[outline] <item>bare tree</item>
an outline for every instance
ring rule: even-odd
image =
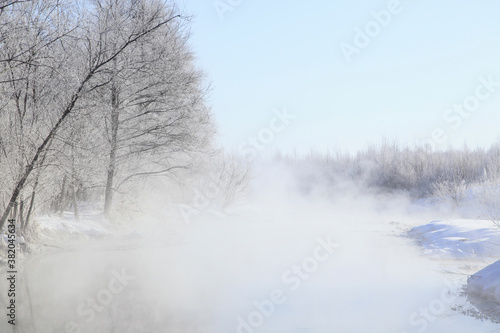
[[[117,35],[113,43],[106,43],[107,34],[117,28],[114,20],[108,20],[112,15],[112,8],[100,6],[95,10],[84,7],[80,11],[68,10],[63,1],[48,1],[34,0],[30,2],[15,4],[21,8],[18,12],[12,11],[12,15],[7,15],[4,11],[1,16],[2,23],[8,22],[14,31],[21,31],[19,35],[13,34],[2,44],[0,60],[2,59],[1,81],[10,84],[23,81],[24,86],[18,86],[17,90],[22,98],[5,91],[3,95],[8,101],[8,117],[15,118],[14,113],[21,114],[24,118],[19,124],[31,123],[36,130],[30,143],[22,146],[20,155],[17,159],[20,168],[14,170],[12,186],[8,186],[10,198],[0,219],[0,230],[4,224],[33,173],[36,168],[43,168],[47,152],[56,136],[68,123],[68,119],[81,112],[81,101],[88,94],[108,84],[108,74],[114,62],[120,55],[150,34],[176,19],[179,15],[165,16],[164,12],[151,10],[146,13],[140,24],[131,18],[124,17],[121,24],[132,27]],[[35,89],[34,93],[29,75],[34,75],[45,84],[44,101],[51,103],[42,104]],[[12,144],[4,144],[5,135],[1,135],[2,139],[2,150],[13,151]],[[24,101],[24,95],[29,102],[18,108],[17,101]],[[27,135],[22,131],[18,134],[23,138]],[[24,32],[28,37],[20,38]],[[37,90],[44,89],[39,85]],[[42,76],[41,70],[45,71]]]
[[[114,192],[129,182],[151,176],[168,175],[175,170],[187,168],[191,160],[190,154],[209,147],[214,128],[209,112],[204,100],[207,89],[202,86],[202,73],[194,67],[192,55],[187,45],[189,35],[184,25],[185,21],[172,21],[153,32],[114,59],[108,74],[110,84],[100,89],[102,108],[105,112],[105,129],[108,147],[104,211],[108,216],[112,206]],[[116,15],[107,19],[119,22],[130,20],[140,26],[151,11],[160,12],[166,17],[175,16],[176,7],[169,7],[157,2],[145,1],[124,2],[106,1],[105,5]],[[134,25],[124,26],[108,35],[108,43],[114,43],[115,35],[134,28]]]

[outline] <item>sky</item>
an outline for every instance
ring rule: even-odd
[[[209,103],[218,125],[220,144],[228,149],[250,154],[268,154],[276,151],[301,153],[333,151],[354,152],[385,140],[396,141],[403,145],[428,145],[435,149],[460,148],[465,144],[469,147],[487,147],[499,140],[500,114],[500,2],[492,0],[379,0],[336,1],[260,0],[181,0],[180,4],[186,13],[193,15],[191,45],[197,57],[197,65],[204,70],[212,87]]]

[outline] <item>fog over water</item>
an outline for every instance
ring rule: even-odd
[[[498,20],[500,1],[355,1],[129,0],[0,0],[0,309],[0,333],[388,333],[500,332],[500,138],[497,131],[500,118],[500,27]]]
[[[280,166],[267,165],[258,169],[251,185],[252,189],[249,201],[231,215],[217,216],[210,214],[196,216],[188,223],[182,220],[174,221],[161,207],[162,198],[158,196],[145,214],[143,227],[137,226],[134,232],[107,240],[90,241],[84,244],[68,243],[61,249],[49,250],[23,261],[19,276],[18,330],[2,326],[3,332],[319,332],[491,332],[495,325],[462,315],[450,308],[465,303],[459,292],[466,279],[467,268],[446,270],[447,263],[424,256],[414,241],[402,236],[411,227],[441,217],[442,212],[414,205],[404,196],[374,196],[352,184],[343,184],[334,195],[324,196],[319,187],[302,194],[293,174]],[[460,267],[470,263],[455,262],[453,266]]]

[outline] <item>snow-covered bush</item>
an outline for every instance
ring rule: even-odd
[[[396,143],[385,142],[379,146],[371,146],[353,155],[342,153],[321,155],[317,154],[309,154],[302,157],[281,155],[280,160],[289,165],[296,171],[298,188],[304,193],[310,192],[313,187],[321,186],[332,188],[343,182],[350,182],[379,193],[390,193],[403,192],[416,199],[434,197],[450,200],[457,206],[461,205],[465,199],[472,199],[482,203],[485,209],[491,215],[499,209],[500,201],[496,187],[500,179],[500,144],[493,145],[489,150],[464,148],[455,150],[435,151],[421,147],[402,147]],[[470,196],[472,189],[476,190],[476,195]]]

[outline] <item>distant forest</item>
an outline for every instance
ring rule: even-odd
[[[276,159],[292,166],[299,178],[298,185],[304,195],[318,188],[322,188],[325,192],[338,190],[338,185],[345,183],[358,185],[363,188],[369,189],[376,193],[400,193],[405,194],[414,199],[437,198],[448,200],[458,206],[467,198],[478,200],[492,211],[500,209],[500,143],[494,144],[488,150],[466,148],[443,151],[438,151],[422,147],[403,147],[394,142],[386,142],[377,146],[373,145],[355,154],[340,153],[318,154],[313,153],[300,157],[288,155],[277,154]]]

